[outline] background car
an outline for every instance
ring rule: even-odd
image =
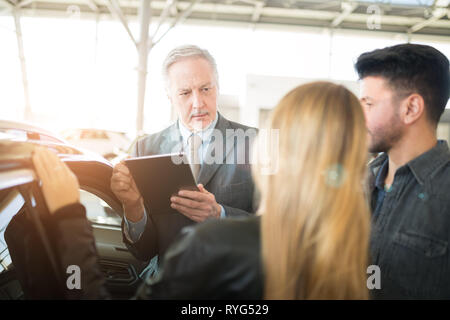
[[[44,262],[28,265],[26,261],[16,261],[10,251],[5,236],[9,229],[14,228],[13,238],[18,239],[18,250],[31,250],[32,254],[45,255],[47,234],[39,232],[39,219],[45,216],[45,206],[30,158],[33,148],[38,145],[48,148],[57,154],[77,176],[80,186],[80,202],[85,205],[88,218],[92,225],[101,268],[106,278],[106,285],[114,298],[131,298],[141,281],[140,277],[148,263],[135,259],[126,247],[122,240],[121,224],[123,213],[121,203],[112,192],[110,188],[110,178],[112,174],[112,165],[100,156],[86,153],[60,140],[47,131],[21,124],[21,128],[14,131],[10,127],[15,125],[2,123],[4,127],[0,127],[0,299],[43,298],[50,298],[55,296],[37,296],[26,290],[30,280],[25,278],[18,270],[29,270],[31,274],[37,274],[33,281],[39,281],[37,268],[50,264],[51,257],[34,257]],[[14,221],[27,221],[33,227],[20,229]],[[36,234],[37,241],[20,243],[31,234]],[[22,132],[27,132],[24,138]]]
[[[85,149],[90,150],[99,154],[106,158],[109,161],[127,154],[129,148],[132,140],[123,132],[114,131],[98,129],[67,129],[61,133],[62,137],[67,141],[73,145]]]

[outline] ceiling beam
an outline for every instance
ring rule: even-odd
[[[331,25],[332,28],[339,26],[344,19],[345,19],[359,6],[357,3],[353,2],[343,2],[341,3],[342,11],[332,22]]]
[[[322,10],[334,7],[340,5],[341,1],[326,1],[328,2],[316,4],[308,7],[308,9],[313,10]]]
[[[130,29],[129,30],[128,22],[124,14],[123,13],[121,8],[117,0],[110,0],[105,2],[110,12],[118,17],[123,26],[130,37],[130,38],[136,47],[138,46],[138,42],[135,39]]]
[[[408,33],[412,33],[416,32],[433,23],[439,20],[445,16],[449,14],[449,10],[444,8],[435,8],[437,9],[433,10],[432,17],[426,20],[421,22],[414,25],[408,29]]]
[[[157,27],[153,33],[152,38],[153,39],[155,38],[159,30],[163,23],[164,23],[171,12],[171,8],[175,5],[175,0],[167,0],[163,10],[162,11],[159,18],[159,22]]]
[[[6,7],[10,9],[12,9],[16,6],[10,2],[6,0],[0,0],[0,4],[2,4]]]
[[[17,7],[21,8],[22,7],[26,6],[34,2],[34,0],[23,0],[17,4]]]
[[[244,22],[258,17],[258,23],[267,23],[283,25],[293,25],[317,27],[330,27],[331,21],[340,22],[336,19],[343,14],[331,9],[323,10],[315,10],[290,8],[272,7],[267,4],[261,8],[260,12],[255,10],[255,2],[262,0],[245,0],[235,4],[228,4],[222,0],[213,3],[212,0],[203,0],[191,8],[191,17],[203,20],[214,20]],[[420,16],[403,15],[397,10],[408,7],[390,4],[392,11],[386,11],[381,17],[382,31],[401,33],[407,33],[410,28],[414,27],[411,31],[422,34],[439,35],[450,35],[450,20],[434,17],[430,20]],[[61,0],[35,0],[32,5],[25,6],[22,11],[23,15],[44,16],[50,16],[60,14],[64,15],[67,8]],[[355,9],[338,24],[339,28],[361,30],[366,30],[366,21],[372,16],[364,12],[359,13]],[[94,13],[86,4],[86,0],[71,0],[71,3],[79,6],[84,18],[95,18],[99,15],[108,19],[110,15],[106,10],[111,0],[95,0],[96,5],[100,9],[100,13]],[[137,19],[137,12],[142,0],[115,0],[124,11],[123,15],[130,19]],[[168,2],[164,0],[151,0],[151,7],[154,14],[161,15]],[[169,7],[181,11],[185,10],[193,3],[190,1],[178,0],[176,6]],[[11,6],[12,1],[0,0],[0,8],[4,2]],[[384,9],[384,5],[380,3],[380,7]],[[396,15],[388,13],[396,11]]]
[[[203,0],[192,0],[188,7],[178,13],[177,17],[173,20],[169,27],[158,39],[153,42],[153,46],[157,44],[170,30],[178,24],[183,22],[192,12],[196,4],[202,1]]]
[[[255,8],[251,18],[251,21],[255,23],[259,21],[262,12],[262,8],[265,6],[265,2],[259,1],[256,3],[255,4]]]
[[[91,10],[95,12],[100,12],[100,10],[98,6],[97,5],[94,0],[86,0],[86,3]]]

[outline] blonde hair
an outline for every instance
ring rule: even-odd
[[[358,100],[351,92],[342,86],[326,82],[315,82],[300,86],[289,92],[272,112],[267,125],[270,129],[279,129],[278,147],[270,156],[279,158],[279,167],[273,175],[263,175],[261,166],[257,162],[253,168],[254,177],[261,194],[260,214],[262,221],[261,228],[265,299],[368,299],[368,291],[366,286],[370,221],[369,211],[363,188],[367,158],[366,135],[364,116]]]

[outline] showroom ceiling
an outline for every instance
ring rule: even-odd
[[[412,34],[450,35],[449,0],[412,0],[370,1],[362,0],[358,1],[270,0],[197,0],[188,1],[168,0],[153,0],[151,4],[152,20],[164,13],[165,18],[176,20],[182,18],[223,21],[247,22],[253,24],[263,23],[320,27],[345,29],[382,31]],[[0,0],[0,14],[5,14],[13,8],[21,8],[22,15],[45,16],[55,16],[79,14],[88,17],[92,15],[110,15],[114,6],[124,17],[137,16],[140,5],[140,0],[24,0]]]

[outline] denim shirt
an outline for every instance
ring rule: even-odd
[[[376,158],[369,166],[369,193],[371,197],[372,219],[372,229],[370,243],[370,251],[371,265],[379,265],[381,274],[381,289],[375,289],[371,290],[372,297],[376,299],[450,299],[450,256],[449,252],[450,234],[450,153],[447,142],[439,140],[435,147],[407,163],[396,171],[393,184],[389,190],[384,190],[384,181],[387,173],[388,156],[383,154]]]

